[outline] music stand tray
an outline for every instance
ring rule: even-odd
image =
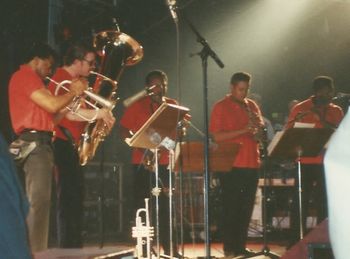
[[[270,157],[287,158],[294,159],[300,156],[310,157],[314,157],[319,155],[327,143],[334,130],[329,128],[290,128],[285,131],[278,132],[273,139],[268,147],[268,156]]]
[[[182,157],[182,172],[204,172],[204,146],[202,142],[184,142],[177,145],[175,159],[176,161],[174,171],[179,171],[179,156],[181,151]],[[216,143],[210,146],[209,151],[209,163],[211,172],[229,172],[232,168],[233,162],[238,152],[240,144],[236,143],[223,142],[219,143]]]
[[[297,159],[298,177],[298,189],[299,211],[299,221],[300,239],[303,239],[304,234],[303,223],[302,197],[301,172],[301,156],[308,157],[313,157],[318,156],[326,145],[328,141],[334,130],[329,128],[290,128],[285,131],[279,133],[275,135],[268,148],[268,155],[271,157]]]
[[[159,259],[160,253],[159,226],[159,194],[160,190],[159,185],[158,163],[157,154],[159,148],[163,146],[169,150],[174,149],[177,131],[179,123],[189,111],[189,109],[185,107],[164,102],[160,106],[144,124],[131,138],[124,139],[129,146],[136,148],[155,149],[155,173],[156,183],[153,194],[156,198],[156,240],[157,254]],[[172,205],[169,205],[169,233],[172,233]],[[169,175],[169,203],[172,204],[172,199],[171,172]],[[172,247],[172,237],[170,237],[170,247]]]
[[[176,133],[177,125],[179,121],[183,120],[184,116],[189,112],[189,109],[185,107],[173,104],[166,103],[162,103],[161,105],[146,122],[131,138],[124,139],[129,146],[137,148],[154,149],[158,148],[165,139],[176,140]]]

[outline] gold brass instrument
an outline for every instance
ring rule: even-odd
[[[254,138],[259,144],[260,148],[263,148],[264,146],[267,142],[267,132],[266,128],[261,122],[262,119],[258,113],[252,111],[249,106],[248,104],[244,103],[244,106],[248,114],[249,120],[249,121],[248,125],[252,127],[257,129],[256,133],[254,134]]]
[[[138,209],[136,213],[135,224],[135,225],[132,229],[132,238],[136,238],[137,242],[136,249],[136,258],[143,259],[147,259],[151,258],[151,243],[153,239],[154,233],[154,226],[153,228],[150,224],[149,209],[148,203],[149,199],[145,198],[145,208]],[[144,222],[142,219],[142,212],[144,215]]]
[[[93,93],[91,89],[90,89],[83,91],[85,92],[83,93],[96,103],[93,103],[87,100],[81,96],[74,99],[70,105],[66,107],[69,111],[78,116],[84,120],[90,122],[92,122],[96,119],[92,118],[88,118],[79,113],[79,109],[81,105],[81,100],[82,100],[91,108],[96,110],[96,116],[98,111],[101,107],[106,108],[111,110],[115,107],[115,102],[110,101],[94,93]],[[61,88],[67,92],[69,92],[70,91],[68,87],[64,86],[66,85],[70,85],[72,82],[69,80],[65,80],[61,82],[58,82],[49,77],[45,78],[56,85],[56,88],[54,94],[57,96]],[[100,107],[97,106],[98,103]]]
[[[117,83],[125,67],[137,64],[143,58],[143,48],[139,43],[129,36],[118,31],[103,31],[94,36],[94,46],[101,57],[101,70],[98,72],[104,76],[103,80],[97,80],[97,84],[95,88],[98,95],[112,102],[116,102],[116,97]],[[81,165],[85,165],[94,155],[99,144],[109,134],[110,128],[109,130],[103,121],[100,119],[87,125],[80,141],[78,151]]]

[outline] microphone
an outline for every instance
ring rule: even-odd
[[[168,6],[172,17],[177,24],[178,21],[178,17],[176,11],[176,0],[166,0],[166,3]]]
[[[128,107],[132,104],[145,96],[154,94],[152,92],[155,87],[157,87],[157,85],[153,85],[153,86],[148,87],[141,91],[126,99],[123,102],[124,107]]]

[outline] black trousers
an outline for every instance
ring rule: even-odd
[[[258,169],[242,168],[234,168],[229,172],[220,174],[220,184],[222,188],[222,206],[223,204],[222,213],[222,235],[224,251],[225,255],[240,254],[246,247],[247,234],[252,212],[253,210],[258,180]]]
[[[84,188],[82,168],[79,163],[79,158],[76,150],[70,142],[60,139],[56,139],[54,142],[54,151],[56,167],[58,171],[57,188],[57,231],[59,247],[66,248],[75,248],[82,247],[82,238],[81,234],[82,230],[83,212],[83,198]]]
[[[155,173],[147,170],[141,165],[134,165],[134,196],[135,214],[137,209],[145,207],[145,198],[150,198],[150,217],[152,221],[151,225],[156,229],[156,198],[151,194],[152,188],[156,187],[155,182]],[[161,188],[161,192],[159,196],[159,237],[160,243],[163,248],[165,254],[168,255],[170,254],[170,235],[169,231],[170,227],[169,214],[169,198],[168,194],[169,184],[169,171],[167,170],[167,166],[161,165],[159,167],[159,188]],[[174,227],[173,228],[173,253],[177,255],[176,235]],[[175,182],[175,178],[173,176],[173,183]],[[175,213],[174,206],[173,208],[173,213]],[[173,224],[175,221],[173,215]],[[156,238],[153,239],[155,242]]]
[[[303,217],[302,221],[304,233],[304,236],[307,232],[306,225],[306,221],[311,209],[315,209],[317,220],[317,224],[321,223],[328,215],[327,208],[327,199],[325,181],[324,166],[320,164],[301,164],[301,176],[302,198],[302,211]],[[299,184],[297,172],[296,171],[295,178],[295,188],[293,198],[293,202],[291,214],[291,236],[289,242],[291,246],[300,239],[300,231],[299,208],[299,203],[298,188]]]

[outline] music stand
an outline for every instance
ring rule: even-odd
[[[174,171],[178,172],[180,171],[184,173],[199,172],[205,173],[204,156],[204,146],[203,142],[192,141],[194,142],[186,142],[178,143],[175,152],[175,158]],[[209,150],[209,166],[210,164],[209,172],[229,172],[232,168],[233,162],[236,156],[241,145],[237,143],[222,142],[220,143],[214,143],[210,145]]]
[[[179,156],[181,156],[182,162],[182,172],[203,172],[204,168],[204,151],[203,142],[183,142],[178,145],[176,149],[174,170],[176,173],[179,169]],[[235,143],[222,142],[220,143],[216,143],[210,146],[209,152],[209,156],[210,172],[228,172],[232,169],[232,165],[236,155],[237,155],[240,145],[241,144]]]
[[[178,124],[190,110],[188,108],[181,106],[164,102],[152,115],[138,131],[130,138],[125,139],[125,142],[130,146],[136,148],[153,149],[155,157],[155,170],[156,184],[155,189],[153,192],[156,198],[156,228],[157,258],[160,258],[159,231],[159,195],[160,191],[158,182],[159,178],[158,167],[158,149],[162,146],[169,150],[174,150]],[[173,246],[172,241],[172,219],[171,206],[170,204],[169,208],[170,230],[170,252],[172,257],[172,250]],[[171,182],[171,172],[169,175],[169,203],[171,204],[171,197],[172,186],[170,186]]]
[[[299,215],[300,239],[303,239],[304,231],[303,224],[302,197],[301,174],[301,157],[314,157],[319,155],[327,143],[334,130],[329,128],[290,128],[285,131],[278,133],[271,142],[268,148],[268,156],[272,157],[281,158],[297,159],[298,175],[298,189],[299,211]]]

